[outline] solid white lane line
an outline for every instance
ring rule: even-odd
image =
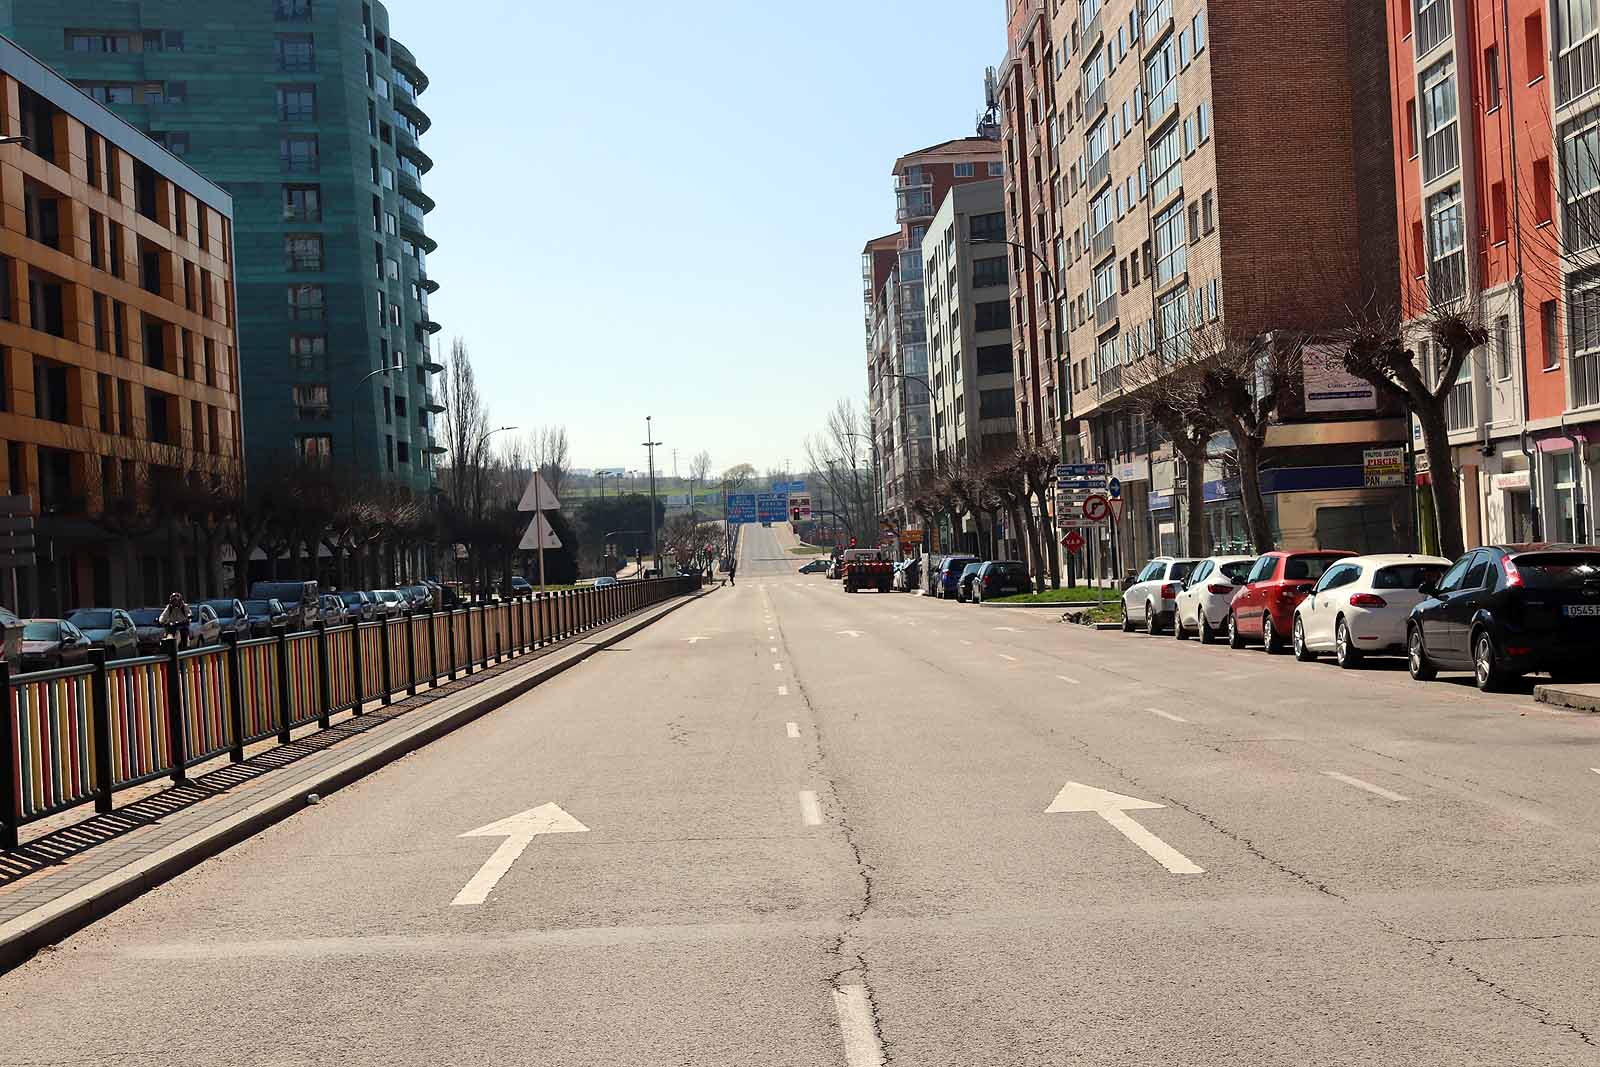
[[[782,697],[790,695],[787,685],[778,685],[778,695]]]
[[[1018,662],[1017,658],[1005,653],[998,653],[999,657],[1011,662]]]
[[[1188,723],[1191,721],[1179,716],[1154,707],[1147,707],[1146,710],[1151,713],[1168,720],[1178,723]]]
[[[1391,801],[1404,802],[1410,798],[1386,789],[1364,780],[1333,771],[1323,771],[1324,775],[1348,785],[1358,788]]]
[[[1064,675],[1057,675],[1058,680],[1071,685],[1077,685],[1081,684],[1078,680]]]
[[[791,739],[798,739],[800,736],[798,724],[793,722],[787,722],[786,727],[787,737]]]
[[[860,985],[850,985],[832,990],[844,1045],[848,1067],[883,1067],[884,1053],[873,1025],[873,1012],[866,988]]]
[[[816,826],[822,824],[822,815],[817,795],[814,791],[802,791],[798,794],[804,825]]]

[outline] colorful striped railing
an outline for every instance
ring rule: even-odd
[[[0,661],[0,689],[7,697],[0,711],[0,849],[16,848],[19,826],[87,802],[109,812],[115,790],[165,776],[182,783],[190,766],[224,755],[242,762],[246,746],[274,736],[287,743],[292,729],[315,721],[326,727],[330,715],[380,701],[486,667],[497,659],[523,654],[699,588],[698,577],[631,582],[610,588],[568,591],[315,631],[225,642],[224,646],[180,652],[169,641],[161,655],[108,663],[96,649],[89,665],[13,677]]]

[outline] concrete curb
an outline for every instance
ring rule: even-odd
[[[1062,601],[1046,603],[1001,603],[987,602],[981,603],[979,607],[1003,609],[1043,609],[1054,610],[1066,613],[1080,613],[1084,611],[1091,610],[1096,606],[1093,602]]]
[[[403,718],[396,733],[374,748],[333,765],[315,780],[303,780],[151,854],[0,925],[0,975],[16,967],[45,947],[52,945],[206,860],[284,820],[305,806],[305,795],[313,792],[325,795],[354,782],[445,735],[492,712],[602,650],[623,641],[662,618],[720,588],[715,585],[654,611],[647,609],[645,618],[617,622],[611,629],[575,639],[581,643],[531,662],[529,674],[507,681],[505,675],[487,681],[483,692],[465,691],[463,704],[438,718],[405,726]]]
[[[1537,701],[1574,710],[1593,713],[1600,713],[1600,686],[1565,687],[1556,685],[1535,685],[1534,696]]]

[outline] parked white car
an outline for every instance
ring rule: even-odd
[[[1413,606],[1428,598],[1417,590],[1424,581],[1436,581],[1451,567],[1451,561],[1439,557],[1409,554],[1383,554],[1348,558],[1331,565],[1294,612],[1293,644],[1297,660],[1314,661],[1320,654],[1332,652],[1341,668],[1358,667],[1365,656],[1376,654],[1405,654],[1407,621]]]
[[[1242,586],[1256,561],[1256,557],[1227,555],[1210,557],[1201,561],[1188,575],[1177,597],[1173,629],[1175,638],[1182,641],[1197,633],[1202,644],[1214,644],[1225,636],[1229,606],[1238,587]]]
[[[1162,556],[1151,560],[1123,593],[1123,631],[1132,633],[1141,624],[1152,635],[1160,632],[1173,620],[1179,587],[1198,561]]]

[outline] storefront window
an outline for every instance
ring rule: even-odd
[[[1575,468],[1573,455],[1571,451],[1554,454],[1553,479],[1556,501],[1555,531],[1560,541],[1571,543],[1577,542],[1575,502]]]

